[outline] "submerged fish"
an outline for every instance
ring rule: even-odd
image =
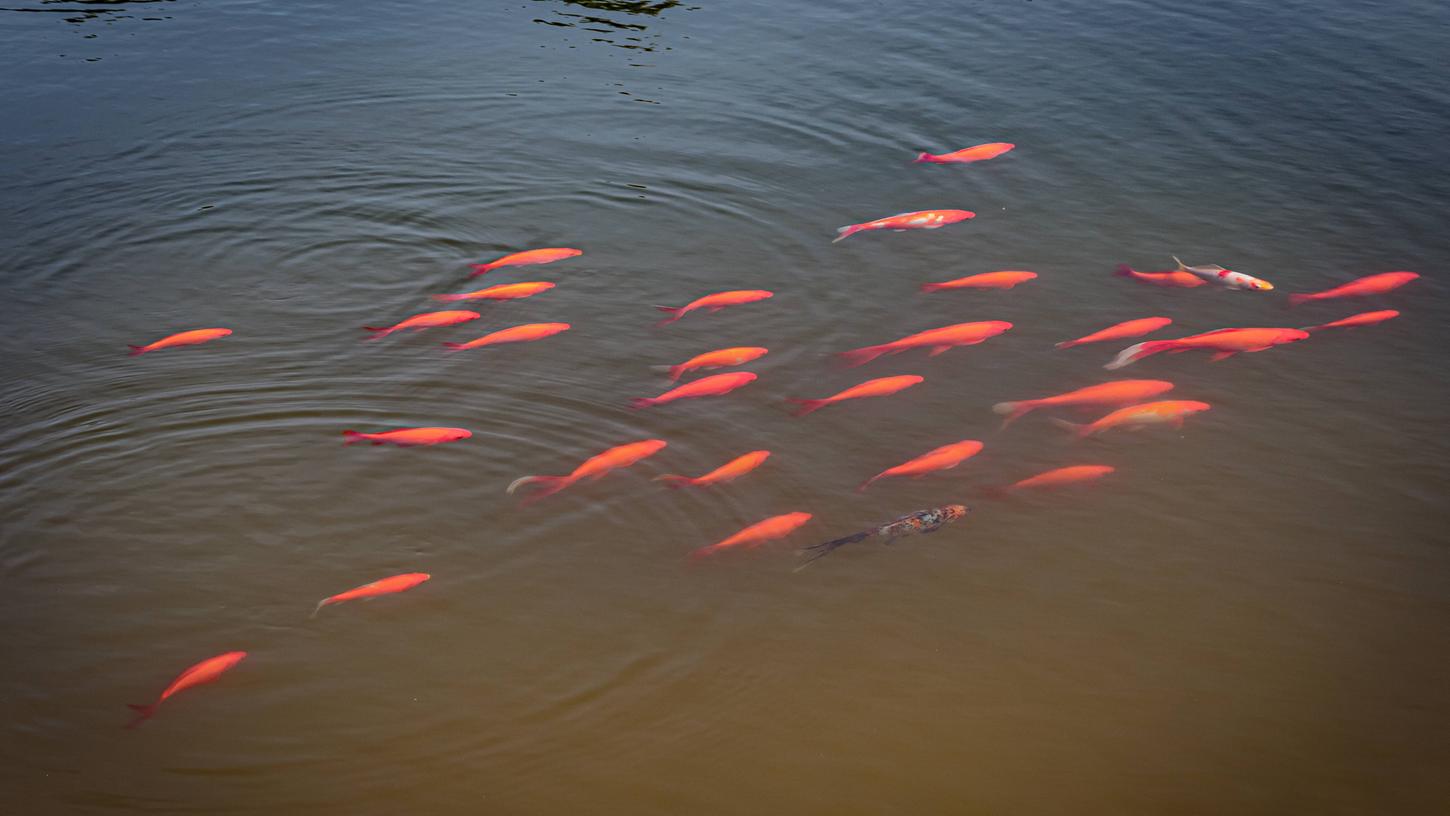
[[[650,398],[636,398],[630,401],[631,407],[638,409],[666,404],[677,400],[724,395],[757,379],[758,375],[751,372],[734,372],[708,376],[674,388],[656,397]]]
[[[785,537],[812,519],[812,514],[803,512],[793,512],[771,517],[751,525],[715,544],[697,549],[692,553],[692,557],[697,559],[725,549],[741,546],[752,548],[758,546],[766,541]]]
[[[971,508],[954,504],[907,514],[885,524],[847,536],[807,547],[802,551],[812,554],[795,569],[799,571],[814,561],[847,544],[858,542],[871,537],[885,538],[884,543],[891,544],[895,539],[905,536],[935,532],[946,524],[965,517]]]
[[[759,301],[773,297],[773,292],[766,290],[733,290],[711,294],[699,298],[682,307],[655,306],[658,310],[669,313],[670,317],[660,321],[655,325],[662,326],[676,322],[692,311],[703,309],[712,314],[726,307]]]
[[[1076,407],[1118,405],[1137,402],[1166,392],[1175,388],[1173,383],[1160,380],[1120,380],[1086,387],[1065,393],[1038,399],[1004,402],[993,405],[993,412],[1007,416],[1001,427],[1005,428],[1017,419],[1035,409],[1047,407]]]
[[[1014,149],[1015,145],[1011,143],[986,143],[943,154],[932,154],[924,152],[918,154],[912,163],[970,163],[994,158]]]
[[[954,468],[962,462],[983,450],[983,443],[976,440],[964,440],[936,448],[906,462],[883,471],[872,477],[858,487],[858,492],[864,492],[870,485],[883,478],[902,476],[920,478],[926,474]]]
[[[768,450],[758,450],[744,454],[701,476],[692,478],[674,474],[667,474],[655,477],[653,481],[662,481],[672,488],[680,488],[688,486],[703,487],[730,482],[756,469],[772,454]]]
[[[972,275],[945,282],[924,284],[920,287],[921,291],[927,293],[945,290],[966,289],[1010,289],[1020,284],[1038,277],[1037,273],[1029,271],[1003,270]]]
[[[1144,271],[1138,271],[1125,264],[1120,264],[1116,267],[1115,274],[1148,284],[1167,287],[1192,288],[1206,285],[1206,281],[1190,272],[1179,270],[1157,271],[1150,272]]]
[[[345,446],[369,440],[373,445],[393,444],[401,447],[433,445],[467,439],[472,436],[471,431],[459,428],[443,427],[414,427],[374,433],[368,433],[346,430],[342,432]]]
[[[318,603],[313,613],[313,618],[326,606],[358,599],[369,599],[380,596],[405,591],[429,580],[431,576],[426,573],[410,573],[396,575],[366,584],[326,598]]]
[[[453,294],[438,294],[431,296],[435,300],[447,302],[469,300],[508,300],[526,298],[550,289],[554,288],[556,284],[549,282],[523,282],[519,283],[497,285],[467,293]]]
[[[1197,401],[1161,401],[1123,407],[1089,424],[1077,424],[1054,418],[1053,423],[1073,432],[1081,439],[1116,428],[1134,429],[1159,424],[1167,424],[1177,429],[1181,429],[1187,416],[1211,409],[1208,403]]]
[[[558,492],[582,480],[597,480],[616,469],[627,467],[655,454],[668,445],[664,440],[650,439],[617,446],[606,450],[588,459],[566,476],[526,476],[515,480],[506,488],[506,493],[513,494],[521,485],[538,484],[544,486],[525,501],[530,503]]]
[[[368,339],[377,340],[399,331],[410,330],[416,331],[428,328],[444,327],[459,324],[481,318],[478,312],[463,310],[446,310],[419,314],[408,318],[390,327],[378,327],[367,326],[363,329],[373,333]]]
[[[711,351],[696,356],[679,365],[663,367],[668,369],[670,382],[677,382],[685,373],[697,369],[709,369],[741,365],[759,358],[767,354],[769,350],[763,347],[734,347]]]
[[[200,344],[231,335],[233,330],[226,328],[206,328],[177,333],[143,346],[129,345],[130,352],[128,356],[135,356],[162,349]]]
[[[1178,265],[1178,271],[1191,273],[1203,279],[1231,289],[1259,291],[1270,291],[1275,287],[1267,281],[1242,273],[1233,271],[1217,265],[1188,266],[1175,256],[1171,256]]]
[[[936,356],[954,347],[975,345],[1011,329],[1014,324],[1004,321],[981,321],[952,325],[924,331],[886,343],[843,352],[838,355],[851,367],[859,366],[879,357],[919,348],[929,348],[928,356]]]
[[[244,651],[233,651],[214,656],[193,665],[185,670],[172,681],[153,704],[127,704],[137,714],[136,718],[126,727],[133,729],[152,716],[160,704],[172,696],[186,689],[216,681],[223,674],[239,663],[248,653]]]
[[[1419,273],[1405,271],[1393,271],[1365,276],[1345,284],[1318,292],[1305,294],[1290,294],[1289,299],[1289,307],[1308,302],[1351,297],[1359,297],[1383,294],[1405,285],[1419,278]]]
[[[1026,478],[1007,486],[988,490],[989,494],[1002,497],[1013,491],[1027,489],[1052,488],[1089,481],[1094,481],[1115,472],[1115,467],[1100,465],[1078,465],[1054,469]]]
[[[1172,323],[1172,319],[1165,317],[1149,317],[1122,322],[1074,340],[1057,343],[1054,348],[1065,349],[1092,343],[1123,339],[1140,336],[1156,331]]]
[[[1309,334],[1303,330],[1288,328],[1226,328],[1172,340],[1150,341],[1128,347],[1103,367],[1109,370],[1119,369],[1151,355],[1162,353],[1179,353],[1192,350],[1207,350],[1215,352],[1209,361],[1219,361],[1241,353],[1252,353],[1308,338]]]
[[[1361,313],[1320,325],[1305,327],[1303,331],[1310,332],[1333,328],[1351,328],[1375,325],[1400,316],[1400,312],[1396,310],[1382,310]]]
[[[804,416],[832,404],[847,400],[868,397],[877,397],[891,395],[924,381],[924,377],[913,375],[896,376],[872,379],[853,386],[827,398],[815,399],[787,398],[788,401],[802,406],[794,412],[794,416]]]
[[[907,212],[859,224],[848,225],[837,229],[839,235],[831,243],[838,242],[861,231],[880,230],[936,229],[946,225],[970,219],[976,216],[973,211],[949,209]]]
[[[442,345],[454,351],[474,349],[492,345],[534,341],[552,336],[569,330],[572,326],[567,323],[532,323],[515,326],[496,331],[466,343],[447,342]]]
[[[542,248],[510,254],[489,263],[471,265],[474,270],[469,277],[479,276],[495,269],[511,266],[542,264],[578,256],[583,254],[582,250],[570,248]]]

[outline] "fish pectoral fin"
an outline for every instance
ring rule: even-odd
[[[952,347],[948,345],[942,345],[940,346],[935,346],[931,348],[928,354],[929,357],[937,356],[951,349]]]
[[[1238,352],[1226,351],[1219,351],[1210,356],[1209,361],[1212,362],[1216,362],[1227,359],[1235,355]]]

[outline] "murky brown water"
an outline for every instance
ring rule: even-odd
[[[1436,65],[1450,18],[1442,4],[1234,3],[1178,11],[1136,2],[1047,4],[475,3],[184,2],[21,3],[0,16],[2,83],[0,395],[0,789],[5,813],[1145,813],[1440,813],[1450,805],[1450,476],[1446,203],[1450,82]],[[1053,352],[1052,344],[1131,317],[1172,316],[1172,337],[1227,326],[1307,325],[1374,308],[1401,309],[1400,320],[1210,365],[1200,355],[1156,356],[1120,373],[1175,381],[1175,396],[1214,404],[1186,425],[1077,443],[1038,415],[1000,432],[991,404],[1098,383],[1119,343]],[[626,403],[668,386],[652,367],[735,344],[769,346],[756,382],[727,397],[632,411]],[[482,305],[469,325],[365,344],[360,329],[430,309],[428,295],[531,279],[559,285],[527,301]],[[670,447],[633,468],[522,509],[503,489],[522,474],[562,473],[605,447],[654,436]],[[843,370],[830,354],[956,321],[1011,320],[1007,335],[930,359],[918,351]],[[796,574],[796,548],[954,500],[975,507],[969,520],[891,545],[854,544]],[[1117,262],[1161,270],[1171,253],[1271,279],[1273,294],[1159,290],[1110,276]],[[191,662],[236,648],[251,656],[216,684],[173,697],[145,727],[128,732],[126,703],[147,702]],[[1284,296],[1391,269],[1416,269],[1423,279],[1384,298],[1283,309]],[[1116,466],[1111,478],[1082,490],[994,501],[981,489],[1077,462]],[[986,450],[945,476],[852,489],[865,478],[936,446],[972,437]],[[686,555],[770,514],[815,514],[793,538],[691,565]],[[962,207],[979,217],[932,233],[866,233],[832,246],[835,227],[907,210]],[[921,387],[792,419],[785,401],[896,373],[925,376]],[[341,429],[464,426],[474,438],[434,449],[342,447]],[[774,452],[761,470],[714,491],[669,491],[649,478],[669,471],[696,475],[755,448]],[[719,289],[759,288],[776,297],[655,330],[656,310]],[[317,599],[387,575],[416,570],[434,579],[404,595],[309,614]],[[448,355],[436,346],[526,321],[574,324],[542,342]],[[468,263],[535,246],[580,246],[584,257],[467,280]],[[918,294],[919,284],[997,269],[1034,269],[1041,277],[1012,291]],[[128,359],[124,347],[204,325],[236,330],[215,344]],[[909,166],[910,157],[1002,139],[1018,150],[972,167]]]

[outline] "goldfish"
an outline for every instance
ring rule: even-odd
[[[1172,319],[1165,317],[1149,317],[1122,322],[1074,340],[1057,343],[1054,348],[1064,349],[1086,344],[1135,337],[1154,332],[1173,323]]]
[[[1115,274],[1148,284],[1167,287],[1192,288],[1205,285],[1206,281],[1190,272],[1183,270],[1175,270],[1148,272],[1138,271],[1125,264],[1118,264]]]
[[[773,292],[765,290],[735,290],[721,292],[701,297],[682,307],[655,306],[658,310],[669,313],[671,317],[664,319],[655,325],[660,326],[667,325],[679,320],[689,313],[699,309],[705,309],[710,313],[715,313],[726,307],[759,301],[773,297]]]
[[[931,534],[946,524],[965,517],[972,509],[963,505],[954,504],[931,509],[912,512],[887,523],[840,538],[807,547],[802,551],[812,554],[793,571],[799,572],[814,561],[842,546],[872,537],[884,538],[888,545],[898,538],[918,534]]]
[[[999,403],[992,407],[994,412],[1006,416],[1002,428],[1006,427],[1017,419],[1035,409],[1049,407],[1073,407],[1119,405],[1136,402],[1164,393],[1175,388],[1173,383],[1160,380],[1121,380],[1090,386],[1061,394],[1038,399]]]
[[[551,263],[560,260],[578,256],[583,254],[581,250],[570,248],[542,248],[510,254],[489,263],[472,265],[473,271],[469,277],[480,276],[492,270],[505,267]]]
[[[702,487],[730,482],[756,469],[772,454],[768,450],[757,450],[742,455],[706,474],[693,478],[672,474],[668,474],[655,477],[654,481],[663,481],[673,488],[679,488],[687,486]]]
[[[208,328],[180,332],[143,346],[129,345],[130,352],[128,356],[136,356],[161,349],[200,344],[231,335],[233,330],[225,328]]]
[[[631,407],[638,409],[670,403],[677,400],[724,395],[757,379],[757,375],[750,372],[734,372],[705,377],[675,388],[653,398],[636,398],[631,401]]]
[[[683,374],[696,369],[711,369],[720,367],[737,366],[757,359],[767,354],[769,349],[761,347],[734,347],[707,352],[696,356],[679,365],[664,367],[668,369],[670,382],[678,382]]]
[[[897,231],[912,229],[936,229],[946,225],[974,218],[974,211],[947,209],[910,212],[898,214],[864,223],[845,226],[837,229],[839,235],[831,243],[838,242],[859,232],[864,231],[887,229]]]
[[[697,559],[722,550],[742,545],[751,549],[766,541],[785,537],[812,519],[812,514],[803,512],[792,512],[771,517],[751,525],[715,544],[698,549],[692,553],[692,557]]]
[[[556,284],[549,282],[524,282],[518,283],[497,285],[467,293],[455,294],[438,294],[431,296],[435,300],[449,302],[453,301],[474,300],[509,300],[526,298],[553,288]]]
[[[1014,149],[1015,145],[1011,143],[987,143],[943,154],[931,154],[922,152],[914,159],[912,163],[970,163],[994,158]]]
[[[1268,291],[1274,289],[1273,285],[1267,281],[1242,273],[1227,269],[1217,265],[1188,266],[1175,256],[1172,256],[1178,267],[1178,272],[1187,272],[1209,281],[1231,289],[1259,291]]]
[[[1025,489],[1050,488],[1096,480],[1115,472],[1115,467],[1100,465],[1077,465],[1050,470],[1019,481],[1005,487],[995,489],[989,492],[1001,496],[1013,491]]]
[[[472,436],[471,431],[459,428],[443,427],[414,427],[374,433],[365,433],[347,429],[342,432],[345,446],[364,441],[370,441],[375,446],[390,443],[401,447],[433,445],[467,439]]]
[[[232,651],[212,657],[197,663],[186,669],[172,681],[160,695],[158,699],[151,705],[127,704],[137,714],[136,718],[126,727],[134,728],[153,716],[160,704],[174,695],[189,688],[213,682],[244,659],[248,653],[244,651]]]
[[[928,293],[937,291],[972,288],[979,289],[1010,289],[1020,284],[1038,277],[1035,272],[1025,271],[997,271],[968,276],[945,282],[923,284],[920,288],[922,292]]]
[[[878,480],[887,477],[904,476],[919,478],[929,473],[955,468],[958,464],[983,450],[983,443],[976,440],[964,440],[936,448],[920,456],[881,472],[867,480],[857,488],[858,492],[863,492],[872,484]]]
[[[473,349],[491,345],[533,341],[549,337],[569,330],[572,326],[567,323],[530,323],[499,330],[465,343],[445,342],[444,346],[454,351]]]
[[[902,375],[868,380],[844,390],[830,397],[822,399],[808,399],[788,398],[788,401],[803,406],[794,412],[794,416],[804,416],[828,405],[847,400],[868,397],[877,397],[890,395],[923,382],[925,378],[914,375]]]
[[[521,486],[532,484],[543,485],[542,489],[535,491],[527,501],[532,502],[558,492],[582,480],[597,480],[616,469],[628,467],[657,453],[668,445],[663,439],[649,439],[613,447],[588,459],[566,476],[527,476],[514,480],[505,491],[511,495]]]
[[[429,580],[431,576],[426,573],[408,573],[393,576],[366,584],[345,592],[325,598],[318,603],[312,615],[314,617],[326,606],[358,599],[369,599],[380,596],[405,591]]]
[[[1080,438],[1096,435],[1117,427],[1135,429],[1156,424],[1168,424],[1175,428],[1182,428],[1185,417],[1211,409],[1208,403],[1197,401],[1160,401],[1128,406],[1117,410],[1091,423],[1077,424],[1054,418],[1053,423],[1072,431]]]
[[[1369,296],[1387,293],[1421,277],[1418,273],[1406,271],[1393,271],[1365,276],[1342,285],[1318,292],[1305,294],[1290,294],[1289,299],[1289,307],[1308,302],[1341,298]]]
[[[859,366],[884,355],[894,354],[917,348],[930,348],[928,356],[936,356],[956,346],[975,345],[1011,329],[1014,324],[1004,321],[983,321],[957,324],[921,332],[887,343],[839,353],[850,367]]]
[[[1239,353],[1251,353],[1266,350],[1274,346],[1298,341],[1310,337],[1306,331],[1289,328],[1226,328],[1173,340],[1149,341],[1131,346],[1121,352],[1115,359],[1103,367],[1109,370],[1116,370],[1149,356],[1163,352],[1176,353],[1197,349],[1214,351],[1209,361],[1217,361],[1229,358]]]
[[[1359,313],[1345,318],[1320,325],[1305,327],[1303,331],[1310,332],[1333,328],[1351,328],[1375,325],[1400,316],[1400,312],[1395,310],[1384,310]]]
[[[369,339],[373,340],[380,339],[398,331],[409,330],[417,331],[423,329],[450,326],[481,318],[480,313],[472,311],[459,310],[457,311],[441,311],[417,314],[391,327],[364,327],[364,330],[374,333]]]

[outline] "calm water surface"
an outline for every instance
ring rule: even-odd
[[[1189,4],[1112,2],[882,3],[232,0],[152,2],[14,0],[0,15],[0,377],[0,809],[17,814],[1445,813],[1450,807],[1450,437],[1450,286],[1450,140],[1450,7],[1431,0]],[[1100,382],[1114,345],[1053,352],[1051,344],[1133,316],[1170,315],[1183,334],[1227,326],[1306,325],[1372,308],[1400,308],[1400,320],[1213,365],[1198,355],[1156,357],[1122,373],[1175,380],[1178,396],[1215,405],[1187,426],[1076,444],[1039,416],[999,433],[990,405]],[[485,304],[475,324],[364,344],[359,328],[427,310],[431,293],[465,291],[467,263],[534,246],[579,246],[581,259],[491,274],[484,282],[557,281],[558,289],[519,303]],[[653,367],[726,345],[768,345],[758,382],[729,397],[633,412],[624,405],[666,386]],[[651,436],[670,447],[637,467],[522,510],[502,489],[521,474],[563,472],[604,447]],[[974,516],[933,536],[846,548],[797,574],[794,549],[917,509],[965,499]],[[1015,330],[975,348],[891,357],[849,372],[830,364],[830,353],[965,320],[1012,320]],[[1259,275],[1280,286],[1268,295],[1145,288],[1109,276],[1116,262],[1164,269],[1170,253]],[[148,701],[191,662],[235,648],[252,655],[218,684],[173,698],[144,728],[127,732],[125,703]],[[799,510],[816,518],[793,539],[690,568],[685,554],[766,516]],[[1119,473],[1087,490],[993,502],[980,489],[1076,462],[1112,464]],[[985,453],[941,478],[851,490],[861,479],[940,444],[983,439]],[[1426,276],[1392,296],[1283,310],[1284,296],[1395,268]],[[930,233],[872,233],[832,246],[834,227],[910,209],[972,208],[976,220]],[[918,389],[791,419],[784,396],[824,396],[869,376],[923,374]],[[340,430],[462,425],[474,439],[430,449],[343,448]],[[728,288],[771,288],[776,298],[656,330],[653,307]],[[649,477],[707,469],[760,447],[775,454],[757,474],[711,492],[668,492]],[[538,343],[446,356],[436,344],[535,321],[570,321],[573,331]],[[319,597],[410,570],[435,576],[410,594],[306,616]],[[1012,292],[917,294],[920,283],[1002,268],[1036,270],[1041,278]],[[124,347],[203,325],[236,329],[214,345],[129,359]],[[909,166],[911,156],[1003,139],[1018,150],[969,167]]]

